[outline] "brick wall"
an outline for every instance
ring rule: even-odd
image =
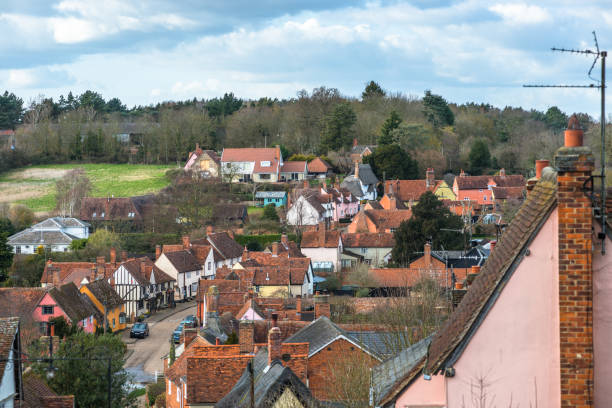
[[[191,404],[209,402],[216,403],[232,389],[242,374],[248,363],[253,357],[252,355],[233,355],[233,356],[206,358],[188,358],[187,363],[187,382],[189,385],[187,388],[187,402]]]
[[[583,190],[585,182],[593,171],[594,163],[590,147],[561,147],[555,155],[555,165],[558,171],[559,253],[559,299],[560,321],[560,361],[561,407],[591,407],[593,403],[593,349],[592,326],[592,203]],[[573,116],[565,134],[571,131],[576,132],[577,121]]]
[[[71,408],[75,407],[74,396],[42,396],[43,403],[45,408]]]
[[[334,383],[330,380],[332,376],[334,362],[344,359],[366,359],[372,366],[378,364],[378,361],[353,344],[343,339],[338,339],[333,342],[311,357],[308,361],[308,385],[315,398],[323,400],[333,400],[334,396],[331,392]]]

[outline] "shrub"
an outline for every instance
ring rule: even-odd
[[[369,297],[369,294],[370,292],[368,288],[360,288],[360,289],[356,291],[355,296],[359,298],[364,297]]]
[[[148,405],[153,406],[156,402],[157,397],[165,391],[165,381],[163,378],[159,378],[156,383],[148,384],[146,387],[146,392],[148,400]]]
[[[274,204],[269,204],[265,206],[263,213],[262,218],[274,221],[279,221],[279,218]]]
[[[156,399],[155,402],[155,407],[158,408],[166,408],[166,395],[164,391],[163,393],[159,394]]]

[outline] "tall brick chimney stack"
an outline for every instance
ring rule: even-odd
[[[584,185],[590,177],[594,169],[594,157],[590,148],[582,145],[583,132],[575,115],[570,118],[565,135],[565,146],[558,149],[555,155],[554,161],[557,172],[558,191],[557,196],[559,220],[558,232],[559,258],[560,363],[561,407],[593,406],[593,333],[592,317],[593,307],[592,250],[592,203],[584,191]]]
[[[185,328],[183,337],[184,339],[184,347],[186,347],[194,340],[197,335],[198,328]]]
[[[277,322],[277,314],[273,312],[272,317],[272,327],[268,333],[268,366],[270,366],[274,360],[281,360],[282,351],[281,340],[281,332]]]
[[[156,245],[155,248],[155,260],[159,259],[160,255],[161,257],[162,250],[161,245]]]
[[[428,242],[426,242],[424,246],[424,259],[425,267],[428,268],[431,266],[431,244]]]
[[[183,249],[188,250],[190,249],[190,237],[188,236],[183,236],[182,239]]]
[[[314,296],[314,304],[315,320],[322,316],[330,317],[331,316],[329,300],[329,295],[322,295],[318,293]]]
[[[357,161],[355,161],[355,178],[359,178],[359,162]]]
[[[318,227],[318,231],[319,243],[320,247],[324,247],[325,243],[326,233],[326,222],[324,221],[320,221]]]
[[[272,246],[272,256],[274,257],[278,257],[279,251],[279,242],[273,242],[271,246]]]
[[[250,320],[241,320],[239,323],[239,337],[240,353],[244,353],[246,354],[253,353],[254,349],[254,322]]]
[[[435,173],[433,168],[428,168],[426,171],[426,187],[429,188],[434,186],[435,184]]]
[[[114,248],[110,248],[110,263],[115,264],[116,262],[116,249],[113,247]]]

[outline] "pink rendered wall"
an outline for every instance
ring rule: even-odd
[[[455,364],[456,376],[447,379],[448,408],[472,406],[474,393],[486,392],[488,404],[494,399],[494,405],[499,407],[518,406],[560,407],[560,361],[558,295],[558,218],[555,209],[529,248],[532,253],[524,258],[507,283],[490,311]],[[482,378],[484,386],[478,386]]]
[[[425,380],[421,374],[410,386],[409,391],[400,396],[396,402],[395,407],[400,408],[415,406],[422,407],[446,407],[446,400],[445,377],[441,375],[432,376],[431,380]]]
[[[612,352],[611,344],[612,334],[612,241],[606,238],[606,255],[601,255],[601,245],[599,240],[594,239],[595,249],[593,257],[593,316],[594,356],[595,360],[594,371],[594,394],[595,408],[612,407]],[[595,233],[600,232],[599,224],[594,221]]]
[[[33,313],[33,317],[35,321],[40,322],[44,322],[48,321],[53,318],[63,316],[68,322],[72,321],[70,319],[64,312],[56,303],[54,299],[47,293],[43,298],[35,309]],[[54,305],[54,314],[42,315],[42,305]],[[87,327],[84,327],[84,331],[88,333],[93,333],[94,331],[93,323],[89,319],[88,322]],[[79,321],[77,326],[83,327],[83,322]]]

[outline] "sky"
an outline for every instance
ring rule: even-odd
[[[359,98],[367,82],[374,80],[389,92],[419,97],[428,89],[454,103],[474,102],[545,110],[554,105],[566,112],[586,112],[599,118],[599,92],[595,89],[523,89],[522,84],[592,84],[587,75],[593,56],[554,53],[551,46],[594,50],[592,30],[596,31],[602,49],[612,48],[612,12],[607,1],[544,0],[529,2],[514,2],[491,0],[415,0],[411,1],[285,0],[0,0],[0,90],[13,92],[28,102],[42,96],[57,98],[70,91],[79,94],[90,88],[107,98],[118,97],[130,107],[164,101],[218,97],[229,91],[246,100],[264,97],[293,98],[301,88],[309,91],[320,86],[335,87],[344,95]],[[600,77],[600,65],[595,66],[594,76]]]

